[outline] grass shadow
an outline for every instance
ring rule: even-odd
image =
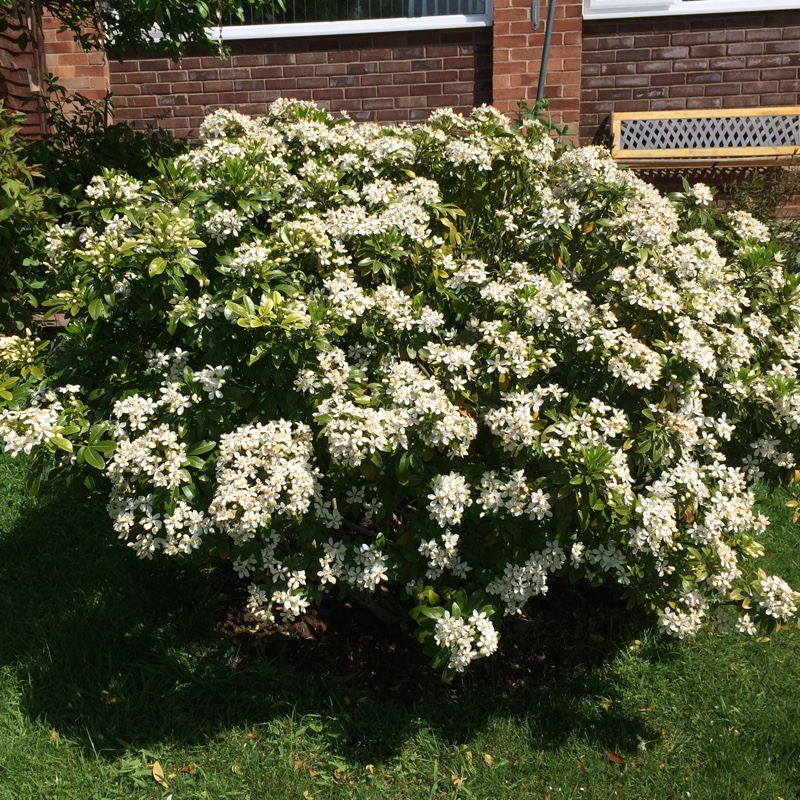
[[[6,622],[0,631],[0,666],[11,665],[20,679],[23,712],[107,758],[115,758],[130,748],[151,749],[166,741],[199,748],[228,726],[245,727],[298,716],[323,717],[333,751],[363,763],[390,758],[421,730],[434,730],[438,738],[458,745],[498,713],[519,720],[520,731],[543,749],[555,748],[575,733],[613,752],[629,753],[648,732],[643,716],[610,695],[603,674],[607,661],[641,634],[644,621],[628,613],[607,592],[589,593],[561,584],[532,606],[527,630],[511,626],[504,637],[502,654],[448,685],[442,684],[411,637],[338,600],[320,609],[329,630],[311,642],[280,636],[258,641],[245,634],[223,637],[218,624],[233,601],[225,572],[158,560],[143,563],[115,539],[101,504],[66,491],[52,490],[39,499],[0,510],[0,613]],[[598,716],[591,712],[599,701],[612,711]],[[14,468],[0,479],[14,483]]]

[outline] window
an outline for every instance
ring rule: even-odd
[[[788,10],[800,10],[800,0],[583,0],[584,4],[583,19],[601,19],[708,14],[720,14],[753,11]]]
[[[286,10],[250,12],[244,21],[230,20],[222,28],[222,40],[227,41],[246,39],[325,35],[474,27],[486,27],[492,25],[492,0],[287,0]],[[214,36],[219,35],[219,29],[215,29]]]

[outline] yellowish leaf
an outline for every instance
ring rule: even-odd
[[[462,789],[463,784],[463,779],[458,776],[454,773],[451,773],[451,780],[454,786],[458,790]]]
[[[484,754],[484,760],[487,765],[490,766],[492,765],[494,760],[492,755],[488,754]]]
[[[315,770],[309,767],[308,772],[309,776],[312,780],[315,778],[317,774]]]
[[[299,771],[297,770],[301,769],[304,764],[304,762],[303,761],[298,759],[294,762],[294,766],[293,767],[294,771]]]
[[[238,774],[242,771],[241,770],[240,766],[237,764],[232,764],[230,768],[230,771],[234,774]]]
[[[151,771],[152,776],[156,783],[158,783],[161,787],[165,789],[169,788],[166,779],[165,781],[164,773],[160,764],[157,760],[153,765]]]
[[[54,729],[52,729],[50,735],[50,740],[51,742],[55,742],[59,739],[59,735],[57,731]]]
[[[639,712],[644,713],[648,713],[654,710],[654,705],[652,704],[646,704],[646,705],[638,709]]]
[[[617,754],[611,751],[606,751],[605,754],[608,759],[613,763],[620,764],[624,764],[624,759]]]
[[[367,764],[365,768],[370,774],[374,774],[374,765],[372,764]]]
[[[340,780],[341,776],[339,769],[334,769],[333,774],[335,780]]]

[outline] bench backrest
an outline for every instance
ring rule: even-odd
[[[663,161],[667,158],[715,157],[720,159],[750,157],[791,157],[800,151],[800,106],[736,109],[709,109],[686,111],[628,112],[615,113],[612,117],[613,153],[615,158],[625,161],[628,155],[638,162]]]

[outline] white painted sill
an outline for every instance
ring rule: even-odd
[[[351,34],[359,34],[418,31],[465,28],[483,28],[492,26],[491,6],[486,14],[471,15],[447,15],[422,17],[307,23],[263,24],[256,25],[226,26],[221,29],[221,38],[223,42],[242,40],[317,36],[337,36]],[[210,29],[209,37],[214,40],[220,39],[220,27]]]
[[[644,17],[654,17],[681,16],[707,14],[724,14],[759,11],[800,10],[800,0],[584,0],[583,19],[634,19]]]

